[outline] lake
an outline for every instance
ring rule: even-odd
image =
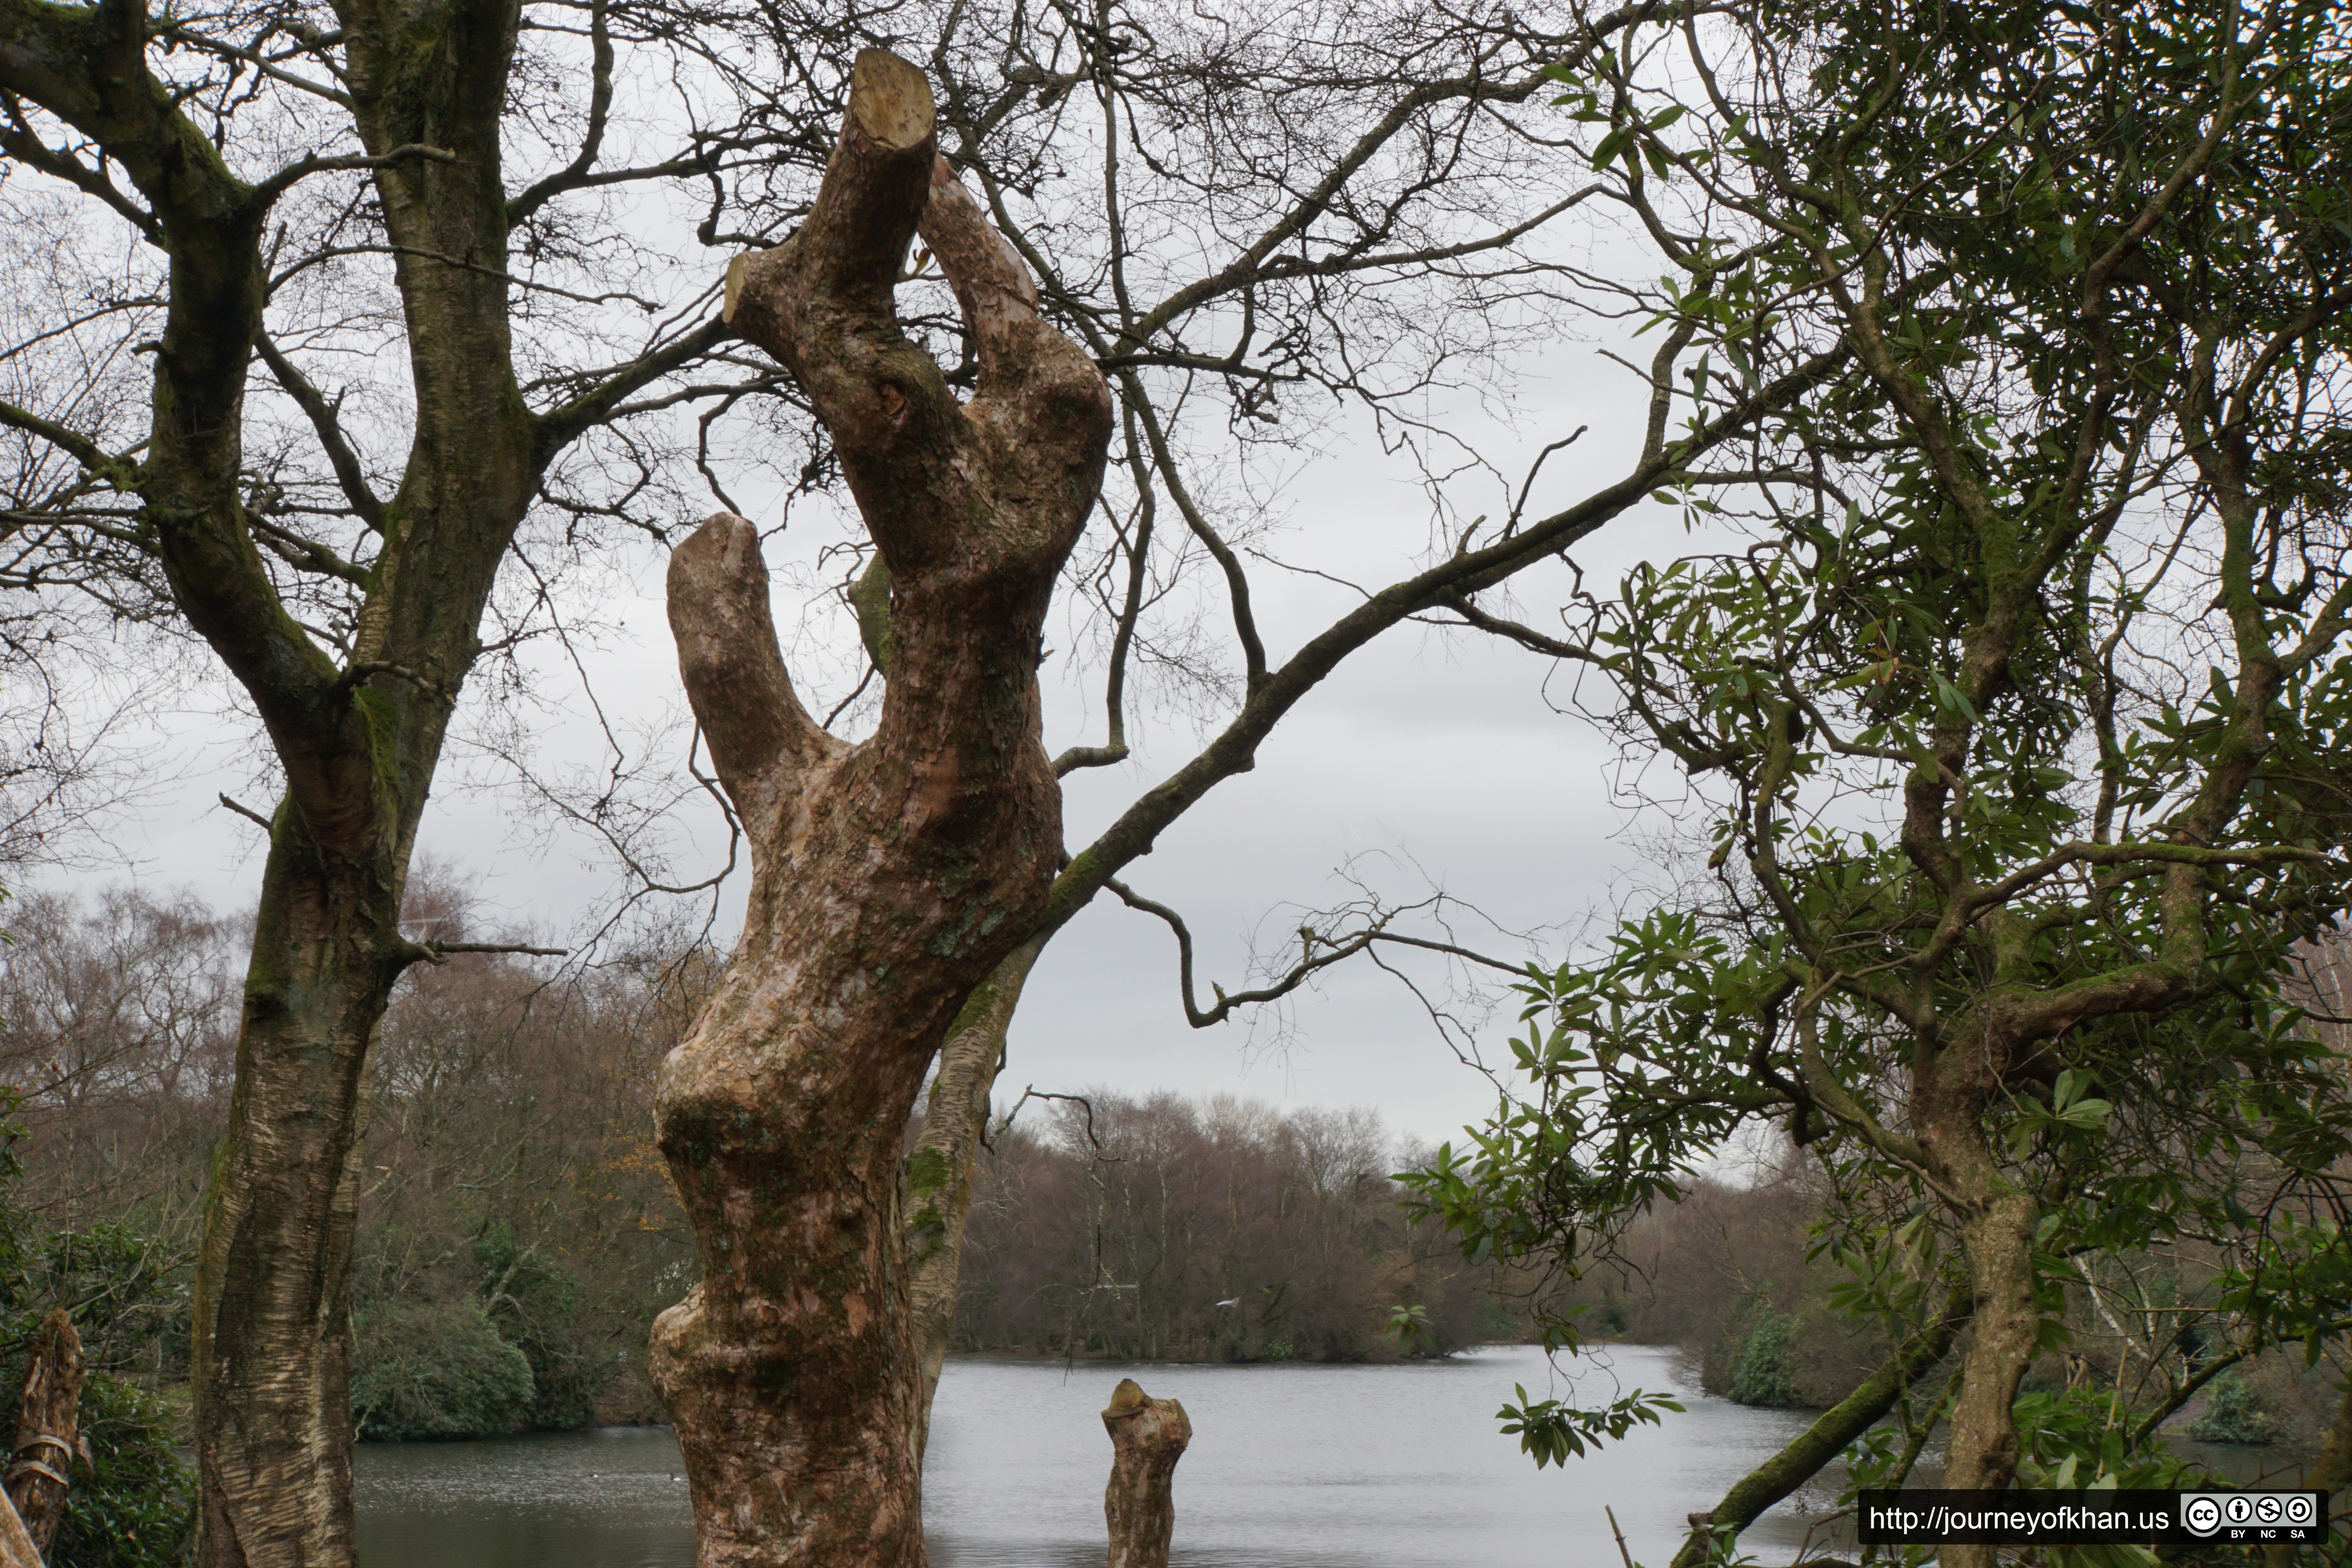
[[[1495,1412],[1520,1383],[1539,1398],[1556,1386],[1538,1350],[1501,1346],[1442,1363],[1379,1366],[1120,1366],[952,1360],[940,1385],[925,1479],[925,1516],[932,1562],[940,1568],[1095,1568],[1105,1555],[1102,1497],[1111,1449],[1097,1415],[1120,1377],[1133,1373],[1151,1395],[1182,1400],[1196,1433],[1176,1475],[1173,1568],[1617,1568],[1620,1561],[1602,1508],[1612,1508],[1638,1562],[1663,1568],[1685,1531],[1685,1514],[1712,1506],[1727,1486],[1810,1421],[1810,1414],[1751,1409],[1698,1394],[1667,1349],[1620,1346],[1584,1371],[1584,1399],[1598,1402],[1635,1387],[1677,1392],[1690,1409],[1565,1468],[1538,1471],[1496,1427]],[[691,1568],[689,1510],[675,1443],[667,1428],[646,1426],[463,1443],[362,1446],[356,1456],[360,1546],[371,1568]],[[1789,1563],[1830,1500],[1819,1493],[1785,1503],[1742,1537],[1765,1563]]]

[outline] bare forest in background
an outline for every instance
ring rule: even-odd
[[[1446,1352],[1518,1335],[1522,1327],[1498,1297],[1496,1270],[1467,1263],[1436,1225],[1409,1221],[1391,1174],[1423,1156],[1399,1145],[1372,1112],[1308,1109],[1287,1111],[1227,1096],[1199,1103],[1168,1093],[1138,1099],[1101,1092],[1051,1102],[1051,1116],[998,1130],[978,1171],[963,1258],[955,1340],[957,1349],[1196,1361],[1356,1361]]]
[[[652,1133],[654,1068],[690,1023],[722,961],[686,931],[656,933],[581,973],[512,955],[462,953],[415,969],[397,993],[375,1058],[353,1288],[355,1421],[363,1438],[446,1437],[661,1418],[643,1363],[649,1323],[695,1281],[694,1251]],[[1422,1157],[1365,1111],[1279,1110],[1241,1100],[1132,1099],[1100,1091],[1010,1108],[979,1168],[956,1330],[958,1350],[1119,1358],[1359,1361],[1444,1352],[1520,1331],[1490,1269],[1467,1265],[1434,1225],[1409,1222],[1391,1173]],[[28,890],[8,905],[13,945],[0,951],[0,1080],[21,1088],[18,1197],[33,1227],[49,1237],[111,1237],[124,1265],[82,1291],[138,1297],[139,1310],[97,1337],[104,1364],[167,1395],[187,1378],[188,1291],[207,1177],[231,1091],[245,940],[241,923],[193,896],[118,889],[92,898]],[[486,935],[465,876],[434,865],[414,879],[405,922],[415,940],[457,943]]]
[[[1776,1143],[1634,1220],[1609,1264],[1573,1279],[1468,1261],[1432,1220],[1414,1220],[1391,1173],[1431,1160],[1370,1112],[1090,1089],[1000,1107],[975,1178],[952,1340],[959,1353],[1133,1360],[1358,1362],[1435,1354],[1528,1337],[1531,1322],[1574,1308],[1591,1339],[1680,1347],[1706,1392],[1748,1405],[1818,1409],[1843,1400],[1888,1356],[1890,1336],[1842,1304],[1834,1194],[1820,1163]],[[411,973],[388,1016],[377,1060],[354,1289],[354,1422],[364,1439],[432,1439],[662,1418],[643,1365],[648,1324],[694,1281],[693,1250],[651,1133],[653,1069],[693,1017],[720,961],[679,931],[581,974],[505,955],[459,954]],[[206,1177],[231,1083],[243,933],[194,896],[118,889],[82,900],[33,890],[12,901],[0,973],[0,1079],[19,1089],[16,1232],[0,1382],[16,1377],[29,1324],[53,1302],[74,1308],[92,1352],[91,1432],[119,1467],[169,1468],[187,1372],[188,1289]],[[2335,1402],[2332,1367],[2290,1344],[2246,1360],[2180,1402],[2158,1369],[2168,1359],[2192,1370],[2228,1339],[2210,1248],[2187,1243],[2099,1264],[2069,1295],[2069,1343],[2035,1362],[2024,1394],[2120,1386],[2124,1407],[2193,1440],[2273,1446],[2281,1464],[2316,1447]],[[433,866],[409,901],[417,937],[453,942],[483,935],[463,876]],[[2352,969],[2333,943],[2305,955],[2311,1027],[2343,1050]],[[2276,1173],[2252,1161],[2241,1174],[2250,1205]],[[100,1564],[106,1521],[71,1518]]]
[[[1592,1338],[1681,1346],[1706,1391],[1751,1405],[1818,1408],[1843,1399],[1887,1356],[1889,1336],[1841,1305],[1833,1197],[1820,1164],[1778,1146],[1636,1219],[1610,1265],[1572,1279],[1469,1261],[1433,1221],[1414,1219],[1393,1174],[1431,1159],[1370,1112],[1079,1089],[1001,1106],[975,1175],[952,1340],[958,1352],[1130,1360],[1388,1361],[1527,1338],[1531,1322],[1573,1307]],[[354,1422],[363,1438],[432,1438],[661,1418],[643,1363],[649,1323],[694,1282],[693,1247],[651,1134],[654,1068],[686,1029],[718,972],[719,956],[677,931],[581,973],[508,955],[458,954],[411,973],[387,1017],[375,1068],[354,1288]],[[188,1289],[205,1184],[231,1083],[244,940],[239,923],[194,897],[120,889],[83,899],[32,890],[11,903],[0,1000],[0,1079],[18,1087],[19,1233],[33,1238],[10,1287],[20,1316],[63,1300],[90,1326],[100,1434],[113,1410],[126,1436],[167,1430],[187,1374]],[[2027,1389],[2111,1384],[2221,1331],[2196,1247],[2107,1265],[2069,1301],[2072,1344],[2037,1362]],[[2326,1422],[2330,1374],[2287,1346],[2230,1371],[2175,1411],[2175,1430],[2213,1440],[2310,1446]],[[457,942],[486,935],[465,876],[437,864],[415,879],[407,912],[416,939]],[[2342,950],[2329,946],[2307,963],[2315,1025],[2340,1047],[2347,978]],[[2129,1404],[2155,1413],[2168,1390],[2144,1375]]]
[[[691,1257],[667,1178],[650,1142],[653,1067],[688,1023],[713,971],[709,953],[657,939],[562,983],[508,958],[462,953],[411,974],[386,1019],[374,1068],[354,1283],[354,1406],[361,1431],[371,1436],[431,1436],[654,1416],[642,1372],[645,1324],[691,1283]],[[173,1309],[141,1339],[139,1370],[159,1387],[186,1377],[188,1276],[200,1234],[205,1180],[226,1116],[242,989],[242,925],[194,900],[116,889],[90,901],[33,891],[12,902],[0,1007],[0,1079],[23,1088],[20,1200],[43,1230],[66,1236],[108,1226],[138,1238]],[[415,879],[407,909],[420,940],[460,941],[475,918],[464,879],[437,867]]]

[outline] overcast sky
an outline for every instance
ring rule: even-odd
[[[1516,932],[1572,925],[1641,875],[1640,837],[1668,826],[1612,805],[1608,742],[1545,700],[1568,679],[1528,654],[1407,626],[1357,655],[1276,729],[1251,773],[1223,783],[1126,874],[1137,890],[1182,910],[1201,943],[1198,985],[1244,984],[1254,931],[1265,950],[1297,925],[1296,911],[1352,897],[1339,871],[1349,864],[1392,900],[1411,900],[1439,886],[1493,917],[1500,931],[1465,918],[1462,939],[1507,959],[1531,952]],[[1104,897],[1055,941],[1028,986],[999,1093],[1023,1088],[1230,1092],[1282,1103],[1376,1107],[1399,1135],[1439,1142],[1491,1108],[1492,1089],[1448,1049],[1410,991],[1360,960],[1297,995],[1280,1016],[1191,1030],[1177,999],[1174,943],[1165,927]],[[1412,471],[1349,426],[1336,426],[1272,500],[1286,527],[1269,545],[1286,560],[1374,586],[1414,570],[1430,549],[1430,503]],[[252,793],[257,760],[216,713],[180,712],[144,744],[184,769],[118,836],[142,882],[194,888],[220,909],[249,903],[259,878],[258,830],[216,805],[216,793]],[[1591,431],[1545,466],[1529,510],[1538,516],[1621,474],[1637,444],[1641,386],[1591,342],[1560,342],[1523,382],[1516,408],[1436,411],[1514,477],[1537,449],[1581,425]],[[488,919],[564,939],[613,894],[614,872],[582,840],[544,835],[514,798],[451,787],[463,759],[452,759],[424,824],[421,848],[478,873]],[[620,728],[682,710],[672,647],[658,602],[661,562],[650,549],[610,610],[614,628],[586,658],[603,710]],[[1130,762],[1066,781],[1066,842],[1078,847],[1197,747],[1194,723],[1145,712]],[[1272,662],[1354,602],[1332,581],[1258,563],[1253,588]],[[1645,501],[1577,554],[1603,586],[1635,555],[1685,544],[1678,512]],[[1056,658],[1046,669],[1049,749],[1102,739],[1099,670]],[[562,710],[541,726],[545,756],[593,761],[595,731],[586,703],[551,657],[544,689]],[[827,531],[796,519],[770,552],[779,571],[812,556]],[[1463,516],[1505,510],[1500,482],[1470,475],[1449,499]],[[1556,571],[1523,592],[1525,614],[1549,626],[1566,574]],[[1479,1030],[1479,1043],[1499,1062],[1516,1015],[1505,1011]],[[740,877],[721,919],[731,923],[742,899]],[[123,877],[118,868],[76,879],[90,885]],[[1444,977],[1425,963],[1408,967],[1441,986]],[[780,623],[796,619],[797,604],[778,603]]]

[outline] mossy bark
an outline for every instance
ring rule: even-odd
[[[299,374],[260,339],[269,286],[264,246],[276,197],[306,172],[299,162],[258,184],[244,181],[148,61],[156,35],[143,8],[0,0],[0,89],[71,125],[136,192],[142,233],[170,258],[164,324],[155,355],[149,439],[109,476],[140,499],[139,541],[159,561],[177,609],[243,688],[269,738],[287,785],[271,824],[228,1119],[215,1159],[194,1289],[192,1342],[200,1503],[198,1556],[208,1568],[352,1563],[347,1321],[356,1151],[364,1123],[368,1052],[396,976],[426,951],[401,938],[397,919],[409,857],[460,685],[480,651],[478,627],[496,575],[552,455],[646,384],[719,341],[715,325],[680,337],[542,415],[526,407],[512,366],[502,134],[520,18],[516,0],[363,0],[336,7],[339,103],[366,153],[394,271],[415,395],[412,442],[396,494],[376,498],[321,395],[306,404],[354,514],[374,535],[373,557],[333,567],[359,597],[347,646],[332,650],[296,622],[265,563],[245,505],[244,394],[258,352],[301,402]]]
[[[503,554],[535,493],[542,460],[511,369],[499,131],[518,20],[512,0],[465,0],[411,10],[362,6],[351,13],[347,47],[356,125],[372,155],[421,143],[453,157],[398,162],[375,173],[408,336],[416,417],[402,484],[381,514],[382,543],[353,635],[351,664],[397,668],[351,680],[330,669],[258,704],[289,773],[289,795],[275,816],[246,992],[236,1090],[208,1207],[195,1295],[193,1360],[200,1500],[199,1559],[210,1568],[352,1563],[348,1295],[369,1056],[394,983],[419,952],[397,929],[406,869],[458,688],[478,651],[477,628]],[[201,583],[183,598],[206,602]]]
[[[1906,1339],[1882,1366],[1838,1405],[1822,1414],[1809,1427],[1733,1486],[1709,1513],[1693,1518],[1705,1521],[1677,1552],[1671,1568],[1703,1568],[1709,1560],[1729,1560],[1738,1536],[1763,1512],[1797,1490],[1894,1406],[1905,1391],[1945,1357],[1971,1311],[1972,1291],[1956,1288],[1940,1317]]]
[[[992,1091],[1007,1048],[1007,1033],[1029,973],[1051,934],[1040,931],[1008,955],[965,1003],[940,1051],[920,1133],[906,1163],[907,1214],[905,1235],[920,1383],[915,1416],[917,1459],[926,1451],[930,1407],[953,1332],[961,1246],[971,1208],[972,1179],[990,1111]]]

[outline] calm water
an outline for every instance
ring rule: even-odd
[[[1120,1376],[1134,1369],[1148,1394],[1183,1401],[1196,1433],[1177,1473],[1174,1568],[1613,1568],[1620,1563],[1602,1510],[1612,1507],[1638,1561],[1662,1566],[1684,1534],[1685,1513],[1710,1506],[1729,1485],[1811,1418],[1711,1400],[1683,1383],[1668,1351],[1622,1347],[1584,1385],[1588,1402],[1634,1387],[1681,1392],[1690,1410],[1562,1470],[1538,1471],[1496,1427],[1493,1413],[1520,1383],[1537,1396],[1552,1383],[1539,1352],[1511,1346],[1435,1364],[1376,1367],[1079,1366],[952,1361],[940,1386],[924,1487],[931,1560],[940,1568],[1088,1568],[1103,1562],[1102,1492],[1111,1449],[1097,1415]],[[472,1443],[362,1446],[358,1454],[359,1539],[367,1568],[691,1568],[693,1555],[687,1496],[674,1441],[666,1428],[628,1428]],[[1765,1562],[1789,1562],[1826,1499],[1792,1499],[1742,1538]]]

